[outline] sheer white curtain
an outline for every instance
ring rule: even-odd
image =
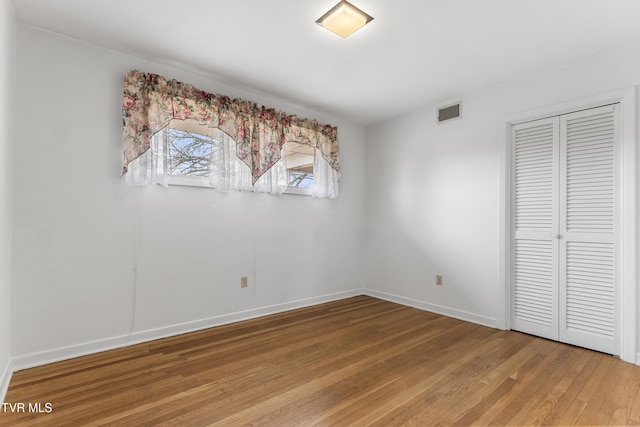
[[[221,192],[236,191],[240,190],[253,191],[251,171],[249,167],[236,156],[236,143],[222,131],[217,131],[213,139],[215,142],[211,155],[211,161],[209,167],[209,182],[213,188]]]
[[[275,164],[264,174],[258,179],[254,185],[255,191],[260,192],[277,195],[280,195],[284,193],[288,187],[289,177],[284,152],[281,159]]]
[[[146,186],[159,185],[167,188],[170,175],[168,152],[168,128],[164,128],[152,137],[150,149],[130,163],[125,179],[132,184],[139,186]]]
[[[284,150],[280,160],[253,184],[251,171],[249,167],[236,156],[236,143],[225,133],[216,129],[212,139],[213,143],[209,167],[208,182],[213,188],[221,192],[236,191],[252,191],[280,195],[288,188],[288,176]],[[126,179],[133,184],[139,186],[150,186],[157,185],[168,187],[171,176],[171,163],[169,145],[169,128],[164,128],[152,137],[150,149],[130,164]]]
[[[314,169],[314,174],[312,192],[312,196],[318,198],[328,198],[333,199],[337,197],[339,193],[339,188],[338,183],[339,175],[337,171],[331,167],[329,163],[324,159],[321,152],[317,149],[315,150]]]
[[[250,168],[236,156],[236,144],[233,139],[220,130],[215,136],[216,146],[212,152],[210,168],[209,181],[213,188],[222,192],[242,190],[260,192],[278,195],[282,194],[288,187],[288,176],[284,150],[280,160],[257,180],[255,184],[252,183],[252,177]]]

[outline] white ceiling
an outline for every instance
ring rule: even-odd
[[[399,115],[417,107],[453,101],[464,94],[565,64],[612,49],[640,41],[640,0],[350,0],[373,17],[374,21],[348,38],[342,39],[315,24],[315,20],[335,4],[336,0],[13,0],[18,21],[149,59],[169,63],[210,75],[216,80],[268,94],[320,111],[330,112],[353,122],[368,125]]]

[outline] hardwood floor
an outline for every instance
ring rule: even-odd
[[[1,426],[152,425],[198,426],[203,425],[359,425],[609,425],[640,424],[640,368],[611,356],[510,331],[500,331],[387,302],[362,296],[92,355],[14,373],[6,399],[9,404],[25,403],[25,412],[12,413],[7,406],[0,414]],[[41,413],[28,413],[28,404],[41,403]]]

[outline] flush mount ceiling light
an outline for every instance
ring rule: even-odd
[[[345,0],[342,0],[315,22],[328,30],[344,38],[345,38],[374,19],[369,15]]]

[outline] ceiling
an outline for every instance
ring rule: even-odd
[[[148,59],[207,74],[217,81],[284,99],[295,104],[336,115],[354,123],[370,125],[407,112],[417,107],[456,101],[464,94],[523,77],[629,44],[640,42],[640,0],[350,0],[376,19],[345,40],[314,24],[316,20],[338,1],[335,0],[13,0],[18,21]]]

